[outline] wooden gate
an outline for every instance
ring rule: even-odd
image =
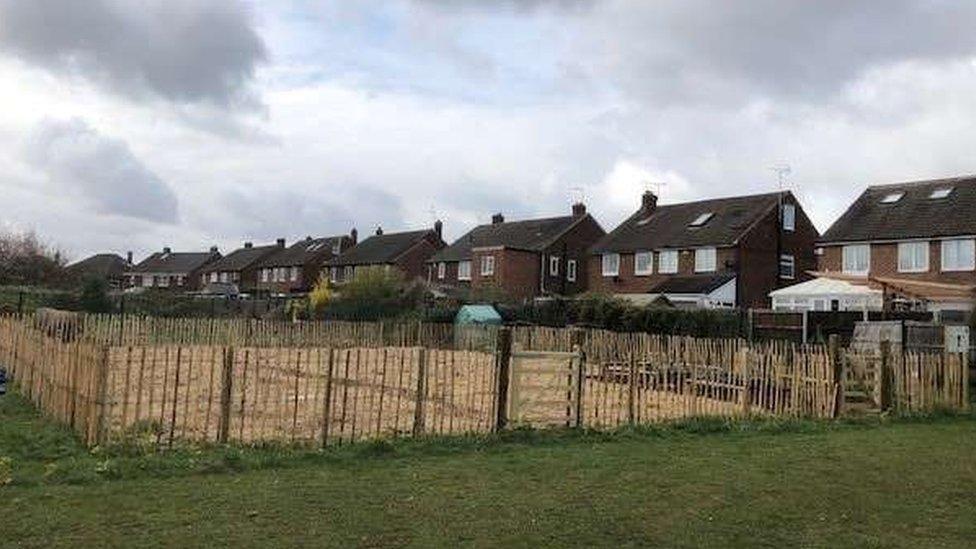
[[[538,352],[522,351],[512,353],[508,417],[514,426],[548,427],[561,426],[577,426],[580,421],[580,396],[583,355],[578,352]]]

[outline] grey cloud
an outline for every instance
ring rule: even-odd
[[[89,203],[96,212],[164,223],[175,223],[178,219],[178,201],[173,189],[138,159],[124,141],[102,135],[81,119],[64,121],[46,121],[39,124],[28,138],[24,151],[24,158],[30,166],[45,174],[55,189],[71,196],[76,196]]]
[[[203,102],[225,107],[253,107],[259,103],[250,86],[257,66],[266,58],[265,45],[257,34],[243,5],[236,1],[219,2],[215,0],[157,0],[134,2],[123,0],[0,0],[0,48],[19,57],[57,72],[70,70],[125,95],[142,96],[149,93],[177,103]]]

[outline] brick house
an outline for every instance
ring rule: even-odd
[[[591,248],[589,271],[590,289],[618,295],[638,303],[648,303],[662,295],[679,306],[768,308],[770,291],[808,278],[807,272],[815,268],[814,246],[819,234],[791,192],[783,192],[715,199],[657,206],[657,196],[650,192],[643,193],[640,209]]]
[[[169,247],[165,247],[161,252],[154,253],[130,269],[126,275],[128,287],[165,289],[172,291],[195,291],[201,287],[201,274],[203,269],[222,257],[217,247],[212,247],[209,252],[172,252]]]
[[[585,205],[578,203],[573,206],[572,215],[550,218],[506,222],[501,214],[494,215],[491,223],[476,227],[434,256],[429,263],[428,280],[432,283],[453,288],[494,289],[513,299],[529,299],[540,296],[577,294],[586,290],[587,280],[585,270],[589,247],[607,233],[587,211]]]
[[[119,289],[124,287],[126,283],[126,274],[132,267],[132,253],[128,251],[127,258],[111,253],[103,253],[93,255],[67,266],[66,271],[72,278],[80,282],[90,279],[97,279],[105,282],[110,289]]]
[[[319,238],[306,237],[287,248],[279,250],[259,262],[257,288],[260,292],[275,294],[304,293],[308,292],[315,286],[326,263],[337,257],[356,244],[357,232],[354,228],[349,235],[334,236]]]
[[[870,186],[826,232],[817,244],[818,269],[821,275],[853,281],[864,281],[884,292],[884,307],[935,309],[972,309],[976,277],[976,176]]]
[[[240,292],[255,292],[258,288],[258,267],[259,263],[273,254],[285,249],[285,239],[281,238],[273,245],[255,246],[250,242],[245,242],[243,246],[216,261],[209,264],[201,270],[201,289],[205,289],[210,284],[223,287],[234,285]]]
[[[357,269],[368,267],[381,267],[398,270],[409,280],[426,277],[426,261],[446,245],[442,239],[442,223],[438,220],[431,229],[386,234],[378,227],[374,235],[353,246],[337,257],[327,262],[330,272],[330,281],[340,283],[352,279]]]

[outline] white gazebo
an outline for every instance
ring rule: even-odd
[[[882,311],[884,304],[883,290],[870,288],[867,278],[862,281],[844,280],[826,277],[819,277],[808,281],[770,292],[773,310],[783,311]]]

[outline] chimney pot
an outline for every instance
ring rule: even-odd
[[[378,226],[375,232],[376,236],[381,235],[383,234],[383,230],[381,226]]]
[[[163,251],[164,254],[168,254],[171,253],[171,248],[169,247],[164,247],[162,251]]]
[[[581,202],[578,202],[572,205],[572,213],[574,217],[582,217],[586,214],[587,210],[585,204]]]
[[[276,242],[276,245],[279,247],[285,247],[286,239],[282,238],[278,238]]]
[[[357,244],[358,236],[358,231],[356,228],[352,228],[351,232],[350,233],[350,237],[353,245]]]
[[[645,213],[649,213],[653,211],[656,207],[657,202],[658,198],[653,192],[649,191],[645,191],[642,196],[641,204],[641,208]]]
[[[132,251],[128,251],[126,256],[126,260],[128,265],[133,265],[133,253]]]
[[[437,220],[434,224],[434,230],[438,237],[438,238],[442,238],[443,226],[443,224],[441,220]]]
[[[218,253],[219,250],[217,246],[212,246],[210,249],[210,253],[214,254]]]
[[[502,213],[497,213],[492,216],[492,224],[497,224],[504,223],[504,217]]]
[[[246,242],[245,241],[244,246],[245,249],[249,249],[253,247],[253,243],[251,242]]]

